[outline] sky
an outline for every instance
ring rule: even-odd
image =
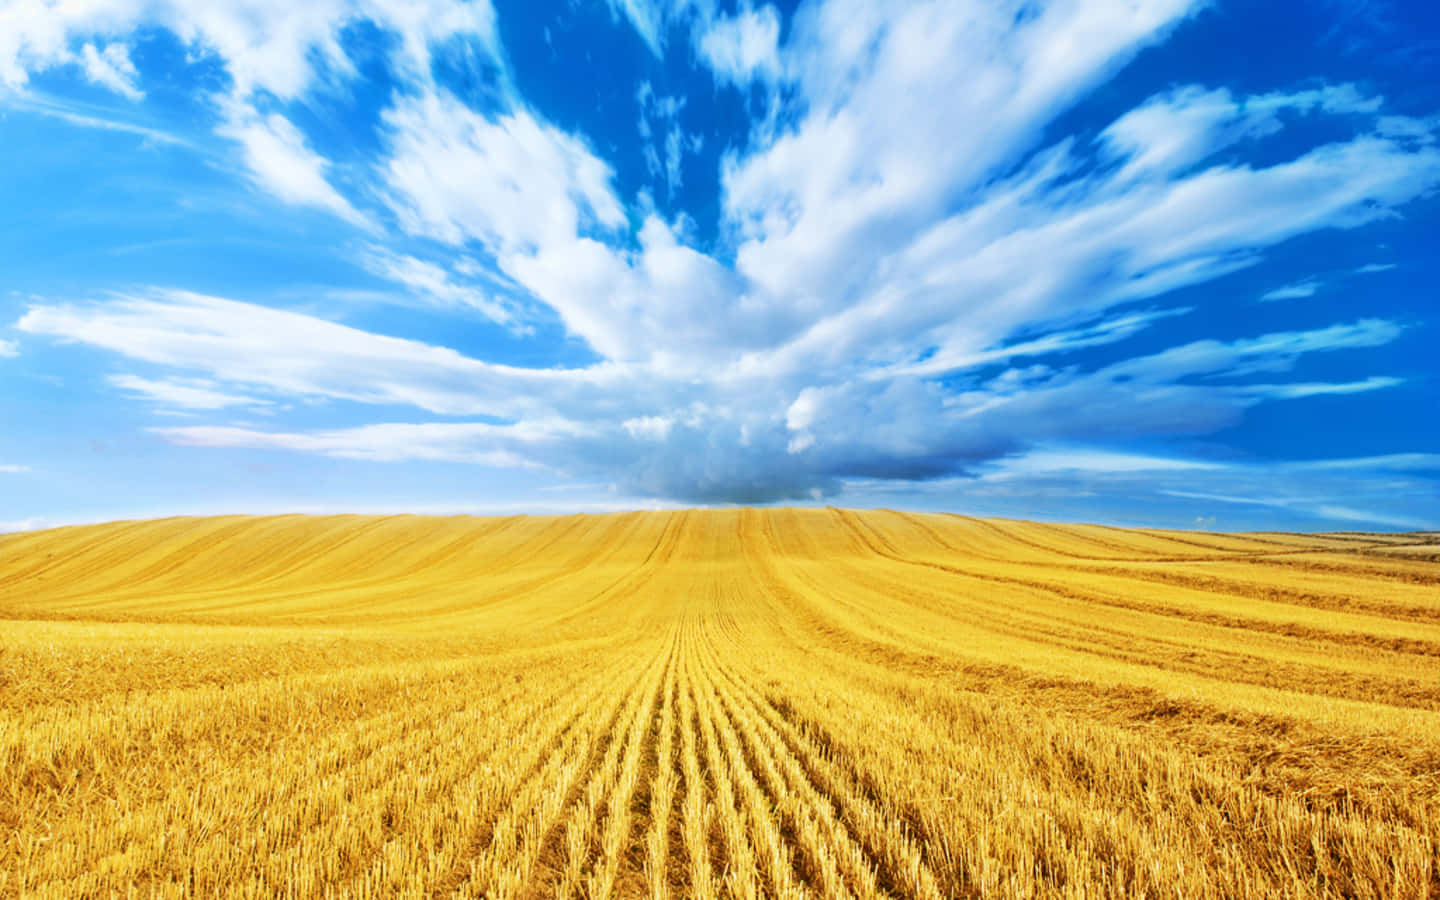
[[[1168,0],[809,0],[795,4],[670,0],[0,0],[0,530],[162,515],[293,512],[553,513],[722,504],[827,504],[1174,528],[1326,530],[1440,530],[1440,7],[1425,2]]]

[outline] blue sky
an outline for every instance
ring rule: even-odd
[[[0,0],[0,529],[152,515],[277,511],[556,512],[722,503],[823,503],[1187,528],[1440,529],[1440,252],[1440,14],[1432,4],[1349,0],[1263,4],[1169,0],[726,3],[715,0],[312,0]]]

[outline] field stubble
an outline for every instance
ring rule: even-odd
[[[176,519],[0,536],[0,897],[916,897],[1440,897],[1440,536],[1151,533],[879,511],[731,510],[539,518],[307,517]]]

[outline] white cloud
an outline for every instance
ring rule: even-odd
[[[1191,528],[1315,530],[1325,528],[1427,529],[1440,525],[1433,511],[1440,502],[1440,482],[1410,475],[1411,470],[1440,470],[1432,454],[1400,454],[1390,457],[1309,460],[1157,457],[1101,446],[1067,443],[980,463],[967,475],[902,485],[872,481],[847,482],[847,490],[863,502],[941,508],[959,506],[974,514],[1016,515],[1051,521],[1099,520],[1113,524]]]
[[[372,424],[354,428],[302,433],[265,432],[235,427],[199,426],[151,429],[178,445],[299,451],[337,457],[382,461],[415,460],[461,462],[511,468],[537,468],[541,466],[531,456],[537,446],[566,436],[571,429],[562,422],[552,426],[501,426],[479,423]]]
[[[0,339],[0,358],[12,358],[19,355],[19,346],[17,342],[10,340]]]
[[[1359,381],[1340,383],[1295,383],[1279,385],[1251,385],[1246,388],[1253,393],[1273,399],[1297,399],[1318,396],[1346,395],[1386,389],[1399,386],[1405,383],[1405,379],[1389,376],[1372,376]]]
[[[624,429],[633,437],[656,441],[662,441],[667,438],[674,424],[672,418],[661,416],[645,416],[625,420],[622,424]]]
[[[536,248],[573,240],[581,225],[590,222],[613,229],[625,223],[624,210],[610,185],[611,168],[591,152],[584,142],[536,119],[528,110],[516,109],[488,119],[445,93],[430,93],[403,99],[384,113],[393,148],[384,175],[405,230],[455,244],[474,238],[495,255],[532,252]]]
[[[113,375],[106,378],[111,385],[149,400],[164,408],[188,410],[216,410],[236,406],[268,406],[268,401],[249,396],[217,390],[215,382],[204,379],[186,379],[170,378],[157,380],[131,375]]]
[[[308,0],[302,4],[283,0],[168,0],[109,0],[103,3],[9,3],[0,8],[0,81],[12,87],[24,86],[30,73],[73,61],[76,46],[102,38],[119,40],[146,26],[170,30],[196,55],[210,55],[222,62],[234,83],[233,97],[245,99],[262,90],[282,100],[296,99],[310,87],[320,66],[347,76],[355,74],[340,44],[339,32],[346,24],[365,19],[397,37],[394,59],[400,77],[429,81],[431,45],[461,34],[483,47],[495,48],[494,11],[487,0]]]
[[[986,469],[988,478],[1011,478],[1058,472],[1119,473],[1183,471],[1214,471],[1224,468],[1222,464],[1206,461],[1154,456],[1081,447],[1068,448],[1054,447],[1042,447],[996,461]]]
[[[663,178],[668,197],[673,199],[675,193],[683,183],[682,161],[686,153],[697,153],[703,146],[703,138],[698,134],[687,134],[680,121],[680,114],[687,104],[685,98],[669,96],[657,97],[649,81],[644,81],[636,92],[636,99],[640,109],[638,129],[642,142],[642,152],[651,178]],[[664,158],[662,162],[656,139],[657,131],[664,134]]]
[[[662,30],[665,19],[665,10],[661,3],[650,0],[609,0],[609,4],[614,14],[623,15],[628,18],[636,31],[652,52],[658,57],[663,54],[663,39]]]
[[[29,466],[14,464],[0,464],[0,474],[21,474],[30,472],[31,470]]]
[[[0,102],[8,108],[49,117],[80,127],[132,134],[144,138],[146,142],[161,145],[195,147],[191,142],[168,131],[115,118],[108,115],[100,115],[80,104],[63,102],[33,94],[10,93],[0,90]]]
[[[1118,158],[1126,160],[1118,179],[1165,176],[1182,171],[1221,150],[1246,140],[1262,138],[1282,130],[1281,113],[1373,114],[1380,108],[1380,99],[1364,97],[1352,85],[1335,85],[1313,90],[1259,95],[1237,99],[1226,89],[1207,90],[1191,85],[1151,99],[1107,127],[1099,139]]]
[[[1399,267],[1397,264],[1389,263],[1391,264],[1368,264],[1360,267],[1355,270],[1355,274],[1371,274],[1384,272],[1393,270]]]
[[[552,391],[557,395],[614,382],[621,374],[611,366],[582,370],[529,370],[484,363],[446,348],[370,333],[302,314],[184,292],[157,291],[148,296],[123,297],[102,305],[80,306],[64,305],[34,306],[18,321],[20,331],[103,348],[135,360],[172,368],[230,386],[302,398],[347,400],[361,403],[410,405],[436,414],[514,416],[537,409],[537,398]],[[576,402],[594,402],[589,396]]]
[[[527,301],[546,304],[604,362],[579,370],[502,367],[440,347],[366,332],[300,314],[178,292],[149,292],[92,305],[38,303],[19,323],[25,332],[85,343],[207,382],[216,394],[346,401],[501,421],[388,423],[345,429],[217,427],[165,430],[167,438],[198,445],[263,447],[377,459],[422,458],[540,465],[613,479],[629,491],[690,499],[807,498],[851,478],[932,479],[1039,446],[1215,431],[1259,403],[1392,387],[1386,374],[1340,383],[1283,380],[1305,354],[1382,346],[1400,330],[1375,320],[1225,341],[1198,341],[1096,367],[1052,356],[1102,344],[1115,360],[1123,342],[1184,309],[1136,309],[1137,303],[1256,264],[1270,247],[1305,233],[1370,223],[1440,185],[1440,148],[1380,115],[1380,102],[1345,85],[1242,96],[1197,85],[1170,89],[1121,114],[1092,141],[1051,134],[1068,107],[1204,5],[1198,0],[1035,3],[1021,16],[995,3],[833,1],[802,6],[781,45],[778,14],[769,5],[718,19],[708,4],[614,0],[654,51],[683,18],[720,79],[786,81],[760,126],[723,161],[717,246],[695,246],[686,220],[662,218],[649,194],[627,204],[597,146],[546,121],[502,83],[494,105],[480,113],[429,77],[429,46],[450,36],[473,42],[501,61],[488,4],[322,2],[272,7],[264,0],[145,15],[171,25],[192,48],[218,56],[235,79],[221,130],[239,144],[256,184],[287,202],[319,207],[360,225],[366,219],[339,190],[367,173],[336,172],[281,110],[320,78],[352,78],[334,24],[368,17],[399,38],[394,60],[404,87],[381,115],[382,155],[363,194],[386,206],[407,236],[446,244],[411,255],[376,245],[359,262],[436,305],[466,306],[514,328]],[[0,40],[0,64],[26,72],[86,41],[117,40],[145,16],[133,10],[48,32],[26,23]],[[680,187],[688,135],[680,125],[682,101],[641,89],[641,122],[655,179]],[[480,289],[444,251],[480,259],[502,291]],[[1260,166],[1236,163],[1233,149],[1278,137]],[[1328,129],[1286,131],[1299,116],[1328,117]],[[274,14],[266,28],[234,20],[243,11]]]
[[[327,180],[328,161],[317,155],[291,121],[267,106],[299,99],[320,80],[352,79],[358,74],[341,45],[341,30],[357,21],[369,21],[395,39],[387,61],[402,85],[431,86],[432,46],[458,39],[496,59],[500,58],[493,11],[488,0],[266,0],[167,0],[110,0],[104,3],[10,3],[0,6],[0,85],[23,89],[33,72],[77,62],[91,80],[136,100],[141,97],[124,39],[146,27],[170,30],[193,56],[218,60],[231,80],[229,91],[213,95],[222,119],[218,132],[238,143],[253,183],[286,203],[322,208],[351,223],[366,226],[366,219]]]
[[[937,351],[918,361],[876,368],[865,374],[867,378],[887,378],[905,375],[919,376],[943,374],[947,372],[1007,361],[1019,357],[1047,355],[1118,342],[1137,334],[1154,322],[1192,312],[1190,307],[1127,313],[1077,329],[1056,331],[1041,337],[975,352],[956,352]]]
[[[664,56],[666,32],[673,25],[689,17],[697,17],[703,21],[714,17],[715,0],[607,0],[613,16],[626,18],[656,58]]]
[[[714,73],[718,80],[743,88],[755,80],[774,81],[780,77],[781,67],[779,52],[780,18],[775,8],[767,4],[757,9],[742,9],[735,17],[720,16],[697,30],[696,48],[698,55]]]
[[[1264,302],[1308,298],[1317,293],[1323,285],[1319,280],[1311,279],[1276,288],[1262,295],[1259,299]]]
[[[302,134],[289,120],[277,113],[262,117],[246,106],[232,109],[232,119],[218,130],[220,134],[239,143],[252,178],[256,185],[288,204],[321,208],[359,227],[370,227],[368,221],[326,179],[329,162],[308,147]]]
[[[1229,424],[1254,404],[1330,392],[1382,388],[1394,380],[1381,377],[1347,385],[1196,383],[1196,379],[1284,372],[1306,354],[1378,346],[1400,334],[1397,326],[1377,320],[1229,342],[1200,341],[1082,373],[1037,367],[1012,369],[954,393],[915,376],[786,388],[766,378],[702,383],[654,366],[601,365],[571,370],[525,369],[483,363],[441,347],[374,334],[292,312],[179,292],[160,292],[87,306],[35,306],[18,322],[22,331],[101,347],[135,360],[185,373],[162,380],[120,376],[113,383],[171,406],[215,410],[257,401],[247,390],[289,397],[414,407],[434,414],[489,417],[502,421],[393,423],[323,431],[198,426],[158,432],[185,445],[269,448],[379,460],[421,459],[524,465],[616,479],[628,492],[697,500],[799,498],[835,491],[840,477],[928,478],[1034,446],[1111,436],[1201,433]]]
[[[1440,454],[1428,453],[1399,453],[1377,456],[1332,460],[1309,461],[1293,464],[1299,467],[1311,469],[1354,469],[1380,471],[1399,471],[1422,470],[1440,472]]]
[[[1391,529],[1414,530],[1428,530],[1436,527],[1438,519],[1389,513],[1381,509],[1361,509],[1326,501],[1315,494],[1317,486],[1312,483],[1301,489],[1293,489],[1275,494],[1232,494],[1179,490],[1161,490],[1157,492],[1165,496],[1230,504],[1258,506],[1288,511],[1315,519],[1357,523]],[[1347,484],[1340,489],[1354,496],[1356,484]]]
[[[80,59],[87,78],[95,83],[135,101],[143,99],[144,94],[136,85],[139,75],[129,56],[128,46],[120,42],[111,42],[98,51],[93,43],[85,43],[81,50]]]
[[[439,265],[377,246],[371,246],[359,259],[366,269],[379,276],[406,286],[413,295],[428,303],[442,307],[474,309],[493,321],[522,334],[528,328],[518,321],[513,305],[495,292],[484,290],[477,286],[457,283],[456,274],[448,271]]]

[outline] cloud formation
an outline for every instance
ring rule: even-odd
[[[219,125],[255,187],[287,204],[320,209],[361,230],[354,261],[434,307],[471,308],[524,339],[532,309],[550,313],[597,361],[566,369],[504,366],[444,346],[357,329],[308,314],[171,289],[132,290],[100,301],[37,301],[18,323],[24,333],[90,346],[163,371],[158,377],[113,373],[110,384],[165,407],[211,412],[296,399],[366,406],[369,423],[341,428],[279,422],[272,430],[222,420],[156,432],[181,446],[270,449],[374,460],[440,460],[544,468],[569,476],[612,480],[633,493],[694,502],[829,497],[856,479],[919,481],[984,473],[999,460],[1058,461],[1033,448],[1216,432],[1261,403],[1398,388],[1403,379],[1380,371],[1336,383],[1294,372],[1312,355],[1375,349],[1399,338],[1402,325],[1369,317],[1124,353],[1125,342],[1194,312],[1163,298],[1257,264],[1271,248],[1300,235],[1372,224],[1440,185],[1440,156],[1429,123],[1388,113],[1382,100],[1346,83],[1245,95],[1207,84],[1165,87],[1090,133],[1063,133],[1064,115],[1145,49],[1159,45],[1203,5],[1185,0],[1011,4],[832,0],[805,5],[786,28],[768,4],[721,16],[708,4],[611,0],[655,55],[674,52],[667,36],[680,28],[719,91],[760,91],[768,105],[763,122],[721,158],[713,242],[621,189],[605,147],[549,121],[512,88],[489,4],[439,1],[136,3],[95,15],[7,12],[0,24],[0,78],[22,86],[31,71],[96,59],[92,78],[138,100],[145,81],[122,51],[136,27],[161,26],[222,61],[231,83],[214,102]],[[286,111],[323,81],[344,84],[358,77],[336,24],[364,20],[391,36],[387,61],[403,81],[378,116],[377,158],[338,173]],[[684,101],[641,89],[641,132],[649,140],[651,176],[678,190],[689,136],[680,123]],[[431,71],[436,47],[460,39],[494,65],[494,83],[483,104],[440,82]],[[1264,300],[1310,296],[1319,280],[1273,289]],[[1109,361],[1080,363],[1065,354],[1105,347]],[[1242,162],[1236,151],[1265,148],[1264,162]]]
[[[1258,299],[1264,302],[1270,302],[1283,300],[1300,299],[1311,297],[1321,289],[1322,283],[1314,278],[1280,287],[1267,292]]]

